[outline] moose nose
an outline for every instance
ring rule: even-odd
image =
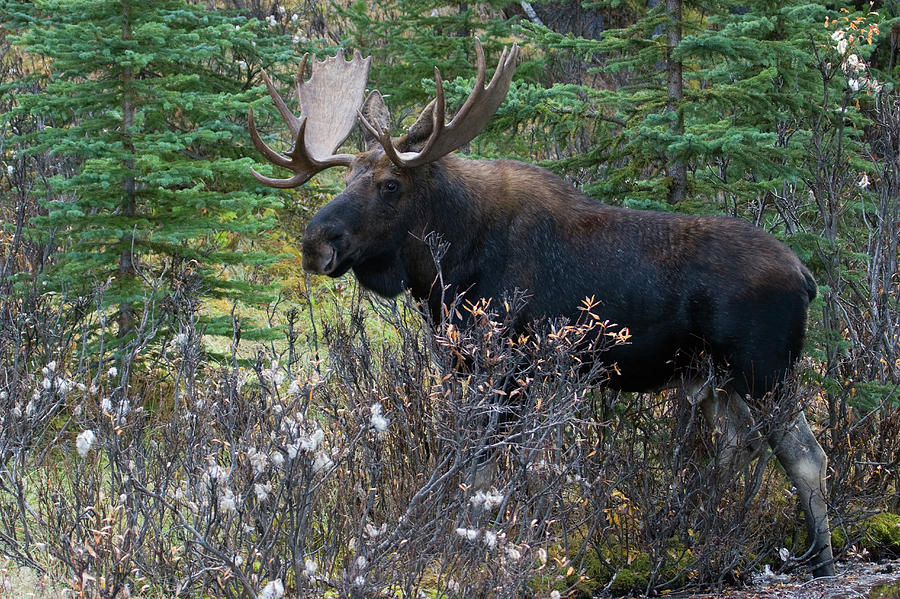
[[[314,274],[328,274],[334,270],[337,260],[337,252],[331,244],[326,242],[321,242],[313,244],[309,244],[303,243],[302,264],[303,269]]]
[[[332,226],[314,221],[307,228],[304,234],[302,244],[302,266],[306,271],[316,274],[330,275],[335,270],[340,260],[341,250],[345,236],[342,230]]]

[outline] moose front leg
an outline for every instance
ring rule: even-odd
[[[796,417],[788,429],[771,436],[770,443],[775,454],[797,491],[800,503],[805,515],[805,520],[810,546],[805,556],[812,560],[814,566],[813,575],[817,577],[834,575],[834,565],[829,522],[827,512],[826,491],[827,457],[811,430],[802,411]]]

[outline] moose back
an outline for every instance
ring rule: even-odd
[[[336,166],[350,168],[345,189],[315,215],[302,238],[303,267],[313,273],[338,277],[352,270],[361,285],[383,296],[395,296],[406,291],[424,304],[437,322],[444,308],[463,292],[470,299],[503,299],[518,291],[527,293],[527,302],[518,317],[522,324],[561,316],[576,319],[584,298],[593,297],[599,315],[630,330],[630,343],[616,346],[602,357],[617,366],[609,384],[618,390],[652,391],[674,384],[700,350],[728,371],[729,386],[723,394],[708,383],[691,388],[707,420],[723,434],[726,454],[736,453],[742,431],[749,429],[751,414],[745,399],[761,399],[788,391],[783,381],[801,355],[809,304],[816,295],[816,281],[792,251],[765,232],[739,219],[630,210],[594,202],[545,169],[510,160],[482,161],[456,157],[452,152],[478,135],[501,104],[509,88],[519,48],[505,49],[487,86],[482,46],[476,39],[477,77],[473,92],[447,124],[441,76],[435,69],[436,96],[404,135],[391,137],[391,116],[378,90],[364,97],[370,59],[336,57],[313,62],[311,79],[304,81],[305,57],[295,80],[301,116],[293,115],[264,72],[264,80],[295,141],[290,153],[280,154],[261,141],[251,111],[249,125],[254,144],[271,162],[294,172],[289,179],[274,179],[252,172],[264,184],[282,188],[299,186],[324,169]],[[811,546],[806,555],[817,576],[834,573],[826,501],[826,457],[801,412],[790,424],[774,428],[767,439],[798,492]],[[367,150],[358,154],[335,153],[358,122],[366,136]],[[436,236],[448,244],[438,270],[429,241]]]

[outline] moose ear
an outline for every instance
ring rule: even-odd
[[[425,108],[408,131],[398,142],[398,148],[403,152],[418,151],[421,145],[425,143],[429,138],[434,128],[434,119],[433,112],[436,100],[432,100]]]
[[[390,131],[392,124],[390,113],[384,102],[382,95],[378,90],[373,90],[368,96],[362,106],[360,112],[365,119],[377,128],[384,131]],[[366,127],[360,127],[363,131],[365,142],[367,146],[377,141],[375,137],[370,133]]]

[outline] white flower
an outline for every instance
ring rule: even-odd
[[[57,383],[57,389],[59,394],[64,396],[68,394],[76,385],[72,380],[64,378],[60,378]]]
[[[870,183],[867,173],[863,173],[862,177],[861,178],[858,182],[857,184],[860,188],[864,189],[868,187]]]
[[[843,40],[845,35],[844,31],[839,29],[832,33],[831,38],[832,40],[837,41]]]
[[[367,564],[367,560],[364,556],[360,555],[356,560],[356,564],[357,568],[361,570],[365,569],[365,568]]]
[[[491,510],[499,506],[504,501],[504,496],[495,492],[486,493],[482,491],[479,491],[470,498],[470,502],[477,507],[481,507],[486,510]]]
[[[317,570],[317,563],[310,558],[306,558],[304,564],[304,568],[302,572],[307,578],[312,578],[315,574]]]
[[[295,444],[290,444],[286,446],[286,450],[288,455],[288,458],[292,460],[295,459],[300,449],[300,443],[293,443]]]
[[[865,68],[865,64],[856,54],[852,54],[847,57],[847,65],[855,71],[859,71]]]
[[[232,559],[233,562],[236,567],[240,567],[243,563],[243,558],[240,554],[235,554]]]
[[[354,578],[354,585],[360,587],[364,586],[365,584],[365,580],[364,576],[360,575],[359,575]]]
[[[41,384],[44,390],[48,390],[52,387],[52,383],[49,379],[45,378],[44,377]]]
[[[329,456],[321,451],[316,453],[313,465],[313,472],[317,473],[320,471],[329,469],[333,466],[333,462]]]
[[[241,61],[238,61],[238,66],[242,69],[246,69],[247,67],[247,62],[243,60],[239,60]]]
[[[280,14],[285,14],[286,10],[284,6],[278,6],[277,10],[279,13]]]
[[[81,432],[76,439],[76,448],[79,455],[84,458],[90,450],[96,439],[94,432],[89,429]]]
[[[46,367],[48,371],[52,372],[56,370],[57,365],[56,361],[52,361],[48,363]]]
[[[227,471],[219,465],[215,463],[212,463],[207,470],[206,474],[208,478],[212,481],[223,480],[227,477]]]
[[[561,599],[561,595],[559,591],[557,590],[553,590],[550,594],[549,599]]]
[[[273,360],[269,369],[264,369],[261,374],[264,379],[279,386],[285,379],[285,373],[279,369],[279,364],[277,360]]]
[[[485,531],[483,541],[486,546],[490,549],[494,549],[496,545],[497,541],[497,534],[491,531]]]
[[[9,176],[12,176],[15,170],[13,165],[7,165],[7,172]]]
[[[0,392],[0,401],[6,401],[8,398],[8,392],[4,390],[5,391]]]
[[[299,15],[295,13],[296,14],[293,14],[291,18],[291,22],[294,23],[299,19]]]
[[[284,456],[279,452],[275,452],[271,457],[272,463],[277,467],[281,467],[284,462]]]
[[[787,548],[783,547],[778,551],[778,553],[779,557],[785,562],[789,560],[790,556],[790,552]]]
[[[220,509],[225,512],[236,512],[238,505],[238,501],[234,494],[227,486],[223,491],[218,503]]]
[[[837,44],[837,50],[841,55],[845,54],[848,45],[847,40],[843,39],[841,39]]]
[[[258,484],[254,484],[254,490],[256,497],[259,502],[264,502],[268,499],[269,489],[268,485]]]
[[[284,595],[284,588],[282,582],[279,580],[272,580],[264,588],[262,592],[258,595],[259,599],[281,599]]]
[[[250,448],[247,455],[250,462],[256,474],[260,474],[264,472],[268,464],[268,458],[262,451],[258,451],[254,448]]]
[[[108,369],[107,373],[109,377],[116,377],[118,373],[118,370],[116,366],[112,366]]]
[[[367,523],[365,527],[365,532],[367,536],[371,539],[376,537],[386,530],[386,522],[381,528],[377,527],[370,523]]]
[[[456,534],[465,539],[469,541],[474,541],[478,539],[480,535],[481,531],[477,529],[470,529],[461,527],[455,529]]]
[[[314,433],[308,437],[300,439],[300,446],[304,451],[313,452],[324,442],[324,433],[321,429],[317,429]]]
[[[382,414],[382,403],[376,403],[370,407],[371,417],[370,424],[377,432],[381,433],[387,430],[389,422]]]

